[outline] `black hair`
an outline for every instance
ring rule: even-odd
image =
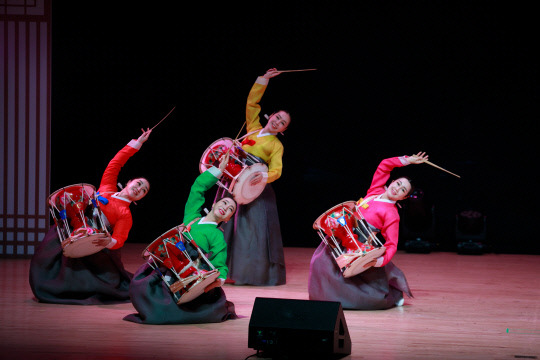
[[[126,185],[123,185],[124,187],[127,186],[128,183],[136,179],[143,179],[147,181],[150,186],[150,180],[149,182],[148,178],[144,177],[134,177],[130,179],[126,182]]]
[[[285,112],[288,116],[289,115],[290,118],[291,116],[291,115],[289,111],[285,109],[282,109],[278,110],[278,112],[281,111]]]

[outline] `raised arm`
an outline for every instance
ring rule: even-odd
[[[99,188],[101,193],[108,191],[117,192],[117,183],[119,172],[129,159],[132,156],[141,148],[143,143],[147,141],[152,130],[147,130],[141,129],[143,133],[139,137],[137,140],[132,140],[122,149],[121,149],[109,163],[102,176]]]
[[[262,128],[262,125],[260,123],[260,114],[261,108],[259,103],[263,96],[270,79],[280,74],[281,73],[274,68],[267,71],[264,75],[258,77],[255,82],[248,96],[246,108],[246,127],[248,133]]]

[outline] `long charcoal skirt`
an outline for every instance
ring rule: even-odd
[[[60,241],[54,225],[46,235],[33,256],[30,263],[29,278],[30,286],[36,299],[41,302],[48,303],[83,305],[93,305],[129,302],[129,286],[133,274],[125,270],[121,258],[121,251],[104,249],[95,254],[80,258],[69,258],[63,255]]]
[[[309,300],[336,301],[341,302],[344,309],[368,310],[379,310],[394,307],[397,302],[402,299],[404,293],[412,297],[406,278],[402,271],[391,262],[383,267],[378,268],[372,267],[359,274],[349,278],[344,278],[328,247],[322,242],[315,251],[310,263],[310,270],[308,282]]]
[[[234,280],[236,285],[272,286],[286,284],[286,275],[283,245],[275,195],[271,185],[267,184],[261,195],[250,203],[238,206],[235,216],[227,223],[223,225],[224,235],[227,246],[227,264],[229,271],[228,278]]]
[[[219,287],[213,289],[186,303],[178,305],[176,300],[161,275],[170,276],[170,271],[164,268],[155,269],[147,263],[140,267],[135,274],[130,287],[130,296],[137,313],[127,315],[123,320],[144,324],[184,324],[207,323],[215,323],[237,318],[233,303],[227,300],[223,289]]]

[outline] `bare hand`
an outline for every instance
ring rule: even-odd
[[[419,164],[424,162],[428,160],[428,154],[427,156],[425,152],[419,152],[416,154],[412,155],[406,159],[411,164]]]
[[[111,241],[111,237],[107,236],[102,236],[104,237],[99,237],[97,238],[92,240],[92,244],[97,246],[101,246],[106,247]]]
[[[260,172],[258,172],[252,177],[250,181],[250,185],[253,186],[258,184],[262,181],[263,177],[262,173]]]
[[[208,292],[213,289],[217,287],[223,286],[222,285],[224,281],[221,280],[223,279],[219,279],[219,278],[212,283],[206,287],[205,287],[204,291],[205,293]]]
[[[147,141],[152,131],[148,127],[147,130],[141,129],[143,133],[139,137],[137,141],[141,143],[141,144]]]
[[[376,262],[377,264],[377,259],[374,259],[369,262],[363,265],[365,266],[362,267],[367,268],[375,266]]]
[[[282,73],[275,68],[270,68],[263,76],[264,78],[269,79],[274,77]]]
[[[220,157],[219,162],[220,160],[219,166],[219,170],[223,173],[229,161],[230,151],[228,150]]]

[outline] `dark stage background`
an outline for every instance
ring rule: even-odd
[[[293,122],[282,138],[285,147],[283,176],[274,184],[285,246],[317,247],[319,239],[311,225],[321,213],[336,204],[364,196],[380,159],[426,151],[432,162],[462,176],[461,180],[427,165],[410,166],[395,172],[413,177],[424,192],[424,205],[433,206],[435,217],[435,249],[455,251],[455,215],[463,210],[476,210],[487,216],[487,240],[495,252],[540,253],[537,232],[537,145],[534,124],[538,117],[538,61],[532,9],[518,3],[496,5],[490,1],[410,1],[303,3],[267,1],[246,6],[199,3],[183,6],[174,1],[147,2],[135,7],[131,2],[94,1],[81,8],[79,2],[53,1],[52,46],[52,190],[81,181],[97,185],[108,162],[130,139],[139,137],[141,127],[153,127],[174,105],[177,109],[155,130],[140,152],[127,163],[120,175],[122,183],[135,176],[146,176],[151,182],[150,194],[133,208],[134,224],[129,241],[147,243],[181,222],[185,200],[197,174],[200,156],[213,141],[224,136],[234,138],[243,124],[247,94],[256,78],[270,68],[287,69],[317,68],[318,71],[284,74],[272,79],[261,103],[264,114],[285,108],[291,112]]]

